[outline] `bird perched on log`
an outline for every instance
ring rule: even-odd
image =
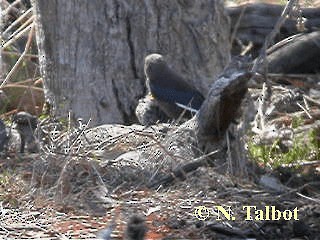
[[[37,152],[38,148],[36,140],[34,134],[34,132],[37,126],[38,121],[36,116],[34,116],[26,112],[19,112],[13,116],[13,121],[16,125],[16,128],[20,135],[21,139],[21,143],[20,152],[24,154],[25,146],[27,143],[28,151],[31,152]]]
[[[169,118],[177,119],[185,111],[190,117],[192,112],[197,112],[200,108],[204,100],[203,96],[195,87],[191,85],[184,79],[170,68],[161,54],[149,54],[145,59],[144,70],[146,78],[146,83],[148,90],[158,103],[160,109],[167,114]]]

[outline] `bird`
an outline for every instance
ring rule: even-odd
[[[154,53],[149,55],[145,57],[144,71],[146,79],[146,85],[149,92],[151,96],[155,98],[160,108],[169,118],[176,119],[180,117],[183,112],[186,112],[188,118],[189,117],[199,110],[204,100],[203,96],[195,87],[190,84],[181,76],[168,66],[168,65],[164,58],[161,54]]]
[[[34,132],[37,127],[38,122],[37,117],[30,114],[26,112],[18,112],[13,116],[13,120],[12,121],[16,124],[16,128],[19,133],[21,138],[21,142],[20,153],[24,153],[25,147],[26,143],[27,144],[29,153],[30,152],[37,152],[38,148],[36,140],[34,134]]]
[[[144,218],[138,215],[132,215],[129,220],[127,224],[126,233],[126,238],[129,240],[144,240],[145,235],[147,231],[147,229]]]
[[[129,240],[143,240],[145,239],[145,235],[147,231],[146,222],[145,224],[145,219],[139,215],[134,214],[130,217],[128,222],[127,223],[126,229],[124,235],[124,239]],[[112,240],[112,233],[116,227],[116,224],[114,218],[107,228],[104,229],[99,231],[96,235],[97,239],[106,240]]]

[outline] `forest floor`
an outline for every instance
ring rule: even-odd
[[[60,169],[54,177],[55,183],[46,188],[46,183],[51,181],[51,174],[43,174],[41,181],[33,179],[38,177],[35,173],[35,162],[39,162],[40,157],[36,154],[32,156],[13,155],[0,161],[1,175],[0,189],[1,195],[1,225],[0,234],[3,239],[95,239],[98,231],[113,226],[112,239],[122,239],[129,217],[136,214],[146,219],[147,232],[146,239],[242,239],[246,238],[259,239],[319,239],[320,215],[319,192],[320,175],[311,169],[305,174],[288,169],[285,176],[272,171],[276,175],[286,184],[286,188],[280,192],[262,185],[252,177],[241,179],[218,173],[214,167],[203,167],[188,175],[185,181],[176,181],[168,187],[155,189],[134,186],[127,180],[127,186],[121,186],[109,192],[100,190],[106,186],[97,182],[97,177],[91,172],[92,160],[72,164],[73,172],[67,172],[78,176],[70,180],[71,186],[65,182],[59,187]],[[266,209],[273,206],[280,211],[292,211],[286,217],[279,220],[268,220]],[[230,216],[218,212],[217,205],[224,208]],[[256,214],[252,208],[263,210],[265,216]],[[107,174],[98,169],[100,175],[104,176]],[[283,186],[279,182],[275,186]],[[297,216],[293,215],[297,208]],[[249,214],[247,208],[251,209]]]

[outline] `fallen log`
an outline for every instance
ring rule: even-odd
[[[231,20],[231,29],[235,37],[238,41],[233,41],[233,54],[237,55],[242,51],[239,48],[239,43],[246,45],[250,42],[252,42],[253,46],[250,52],[254,57],[258,55],[260,49],[264,43],[266,37],[272,30],[280,16],[285,6],[270,4],[258,3],[256,4],[247,4],[236,7],[231,7],[227,8],[227,12]],[[279,33],[274,40],[277,42],[290,36],[299,33],[303,30],[303,32],[311,32],[319,29],[320,21],[320,8],[301,8],[301,15],[304,21],[303,26],[297,26],[297,13],[293,16],[288,18],[280,29]]]
[[[316,73],[320,71],[320,31],[312,32],[313,33],[300,34],[290,37],[280,42],[268,49],[267,53],[268,71],[271,73],[284,73],[282,74],[291,73]]]
[[[190,139],[194,141],[195,149],[202,149],[208,156],[203,155],[198,159],[185,162],[172,169],[168,174],[155,177],[153,181],[147,186],[152,187],[158,187],[160,184],[165,186],[173,182],[178,179],[183,180],[186,178],[187,174],[207,164],[212,165],[222,165],[229,161],[229,165],[235,168],[238,175],[242,174],[247,171],[244,169],[246,158],[242,156],[239,150],[242,146],[240,139],[241,135],[241,131],[236,130],[234,137],[234,141],[226,147],[226,133],[229,128],[231,123],[236,119],[239,114],[240,108],[242,101],[245,97],[248,88],[247,83],[253,75],[249,72],[245,71],[232,71],[231,74],[221,75],[212,85],[209,93],[205,101],[196,115],[192,119],[181,125],[177,131],[173,134],[168,134],[166,138],[170,139],[170,143],[180,141],[174,138],[181,135],[176,132],[184,132],[184,137],[190,145]],[[180,145],[178,152],[187,152],[188,145]],[[187,149],[183,150],[184,146]],[[195,156],[198,154],[195,151]],[[195,138],[193,135],[195,132]]]

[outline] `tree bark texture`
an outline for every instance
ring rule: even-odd
[[[143,69],[144,57],[148,54],[155,52],[165,55],[174,68],[193,84],[205,95],[210,84],[220,72],[229,60],[229,28],[228,19],[224,12],[223,1],[217,0],[201,0],[197,1],[185,0],[141,0],[137,1],[125,0],[93,0],[89,1],[69,0],[33,0],[36,17],[37,28],[37,39],[39,51],[41,70],[44,80],[46,97],[53,106],[53,113],[58,116],[66,117],[70,110],[75,118],[91,119],[94,125],[105,123],[130,123],[135,120],[134,110],[139,100],[146,92]]]

